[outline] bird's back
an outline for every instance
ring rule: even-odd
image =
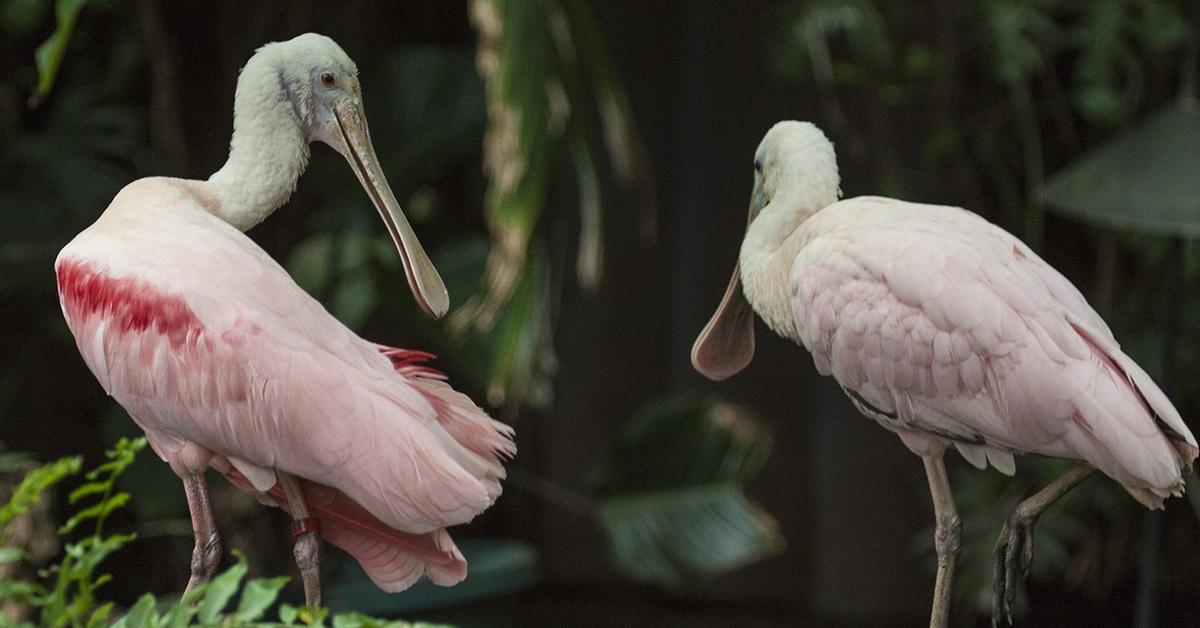
[[[511,432],[426,370],[396,369],[383,348],[358,337],[297,286],[280,266],[189,189],[195,182],[148,178],[130,185],[118,195],[104,215],[61,251],[56,266],[63,311],[86,362],[102,384],[144,428],[156,451],[181,472],[209,463],[235,469],[261,492],[273,486],[275,468],[332,488],[353,499],[386,526],[408,533],[425,534],[468,521],[491,504],[500,492],[501,457],[513,454]]]
[[[1181,486],[1181,470],[1196,457],[1196,441],[1166,397],[1117,344],[1107,326],[1070,283],[1015,237],[966,210],[869,197],[844,200],[813,214],[785,244],[796,252],[789,275],[798,339],[811,351],[820,372],[834,375],[861,410],[902,435],[915,449],[937,442],[953,443],[970,461],[1012,471],[1011,453],[1031,452],[1085,460],[1122,482],[1134,495],[1150,506]]]

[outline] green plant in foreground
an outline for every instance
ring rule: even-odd
[[[112,577],[96,571],[103,561],[136,538],[136,534],[104,534],[104,523],[113,512],[127,505],[131,496],[127,492],[115,490],[115,482],[146,445],[146,439],[121,439],[106,453],[107,461],[84,475],[86,481],[69,494],[68,503],[79,508],[58,531],[61,536],[73,535],[85,522],[93,525],[91,533],[79,540],[66,544],[61,561],[39,571],[37,581],[0,579],[0,600],[29,608],[38,614],[38,622],[25,621],[16,626],[155,628],[194,626],[297,625],[320,626],[331,625],[335,628],[435,628],[430,624],[383,620],[352,612],[330,615],[327,610],[280,604],[276,622],[265,618],[289,579],[285,577],[245,579],[248,569],[244,555],[235,550],[237,563],[207,583],[190,590],[179,599],[161,601],[149,592],[141,596],[128,612],[120,616],[113,601],[103,601],[96,594]],[[79,473],[82,463],[80,457],[67,457],[33,470],[19,483],[8,503],[0,507],[0,566],[26,559],[21,547],[9,547],[11,522],[38,502],[48,489]],[[15,620],[0,613],[0,625],[8,625]]]

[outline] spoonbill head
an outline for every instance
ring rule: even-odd
[[[348,162],[376,208],[400,254],[410,288],[420,308],[435,318],[445,314],[449,306],[447,290],[408,222],[387,181],[373,147],[364,110],[357,67],[336,42],[326,36],[310,33],[286,41],[266,44],[253,55],[239,75],[234,106],[234,130],[229,161],[208,180],[219,190],[222,217],[242,230],[250,229],[286,201],[308,161],[308,144],[321,141],[339,152]]]
[[[1161,508],[1166,497],[1180,494],[1198,450],[1195,438],[1167,397],[1119,345],[1106,324],[1074,286],[1017,238],[967,210],[875,197],[841,199],[834,145],[812,123],[785,121],[770,129],[755,152],[755,173],[747,226],[734,274],[717,311],[696,340],[691,357],[696,370],[713,379],[723,379],[743,370],[754,356],[753,316],[756,312],[773,331],[807,348],[820,375],[832,375],[858,411],[895,434],[923,460],[934,504],[938,566],[931,625],[946,626],[960,526],[943,461],[943,450],[952,446],[973,466],[1014,473],[1014,455],[1032,453],[1079,461],[1079,465],[1014,510],[997,545],[995,620],[1008,615],[1016,585],[1029,568],[1033,522],[1046,507],[1098,469],[1122,484],[1129,494],[1149,508]]]
[[[819,128],[809,122],[781,121],[769,130],[755,151],[753,185],[746,228],[753,227],[773,241],[760,245],[744,239],[742,254],[759,260],[767,247],[775,245],[793,231],[796,225],[814,211],[836,202],[840,196],[840,179],[833,146]],[[720,305],[693,345],[691,360],[697,371],[715,381],[728,379],[748,366],[754,355],[754,312],[743,290],[742,275],[745,267],[738,261]],[[786,297],[763,299],[763,318],[773,330],[781,331],[789,328],[788,301]],[[777,198],[789,208],[806,208],[799,211],[763,212]],[[754,281],[745,286],[747,290],[771,289],[781,287]]]

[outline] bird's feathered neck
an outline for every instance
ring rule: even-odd
[[[821,136],[820,141],[789,153],[779,150],[771,156],[776,167],[768,172],[763,183],[763,191],[770,200],[749,225],[739,255],[743,292],[753,308],[776,333],[794,339],[798,338],[790,302],[790,268],[801,246],[794,236],[809,217],[837,201],[840,196],[839,177],[832,145]]]
[[[295,98],[291,96],[279,67],[257,56],[241,72],[235,99],[234,126],[228,161],[208,179],[220,198],[220,217],[243,231],[255,226],[288,200],[308,163],[309,147],[301,126]]]

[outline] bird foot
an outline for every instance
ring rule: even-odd
[[[319,574],[320,570],[320,539],[316,531],[305,531],[296,537],[294,548],[294,553],[304,586],[306,605],[315,609],[321,607],[321,590]]]
[[[999,536],[995,550],[995,564],[993,588],[994,594],[992,617],[993,628],[1013,624],[1013,608],[1016,602],[1017,590],[1027,577],[1033,560],[1033,529],[1037,517],[1015,513],[1005,524]]]
[[[194,547],[191,563],[191,574],[185,589],[185,593],[200,585],[210,581],[218,566],[221,553],[221,546],[219,537],[214,528],[206,533],[197,533],[197,540]]]

